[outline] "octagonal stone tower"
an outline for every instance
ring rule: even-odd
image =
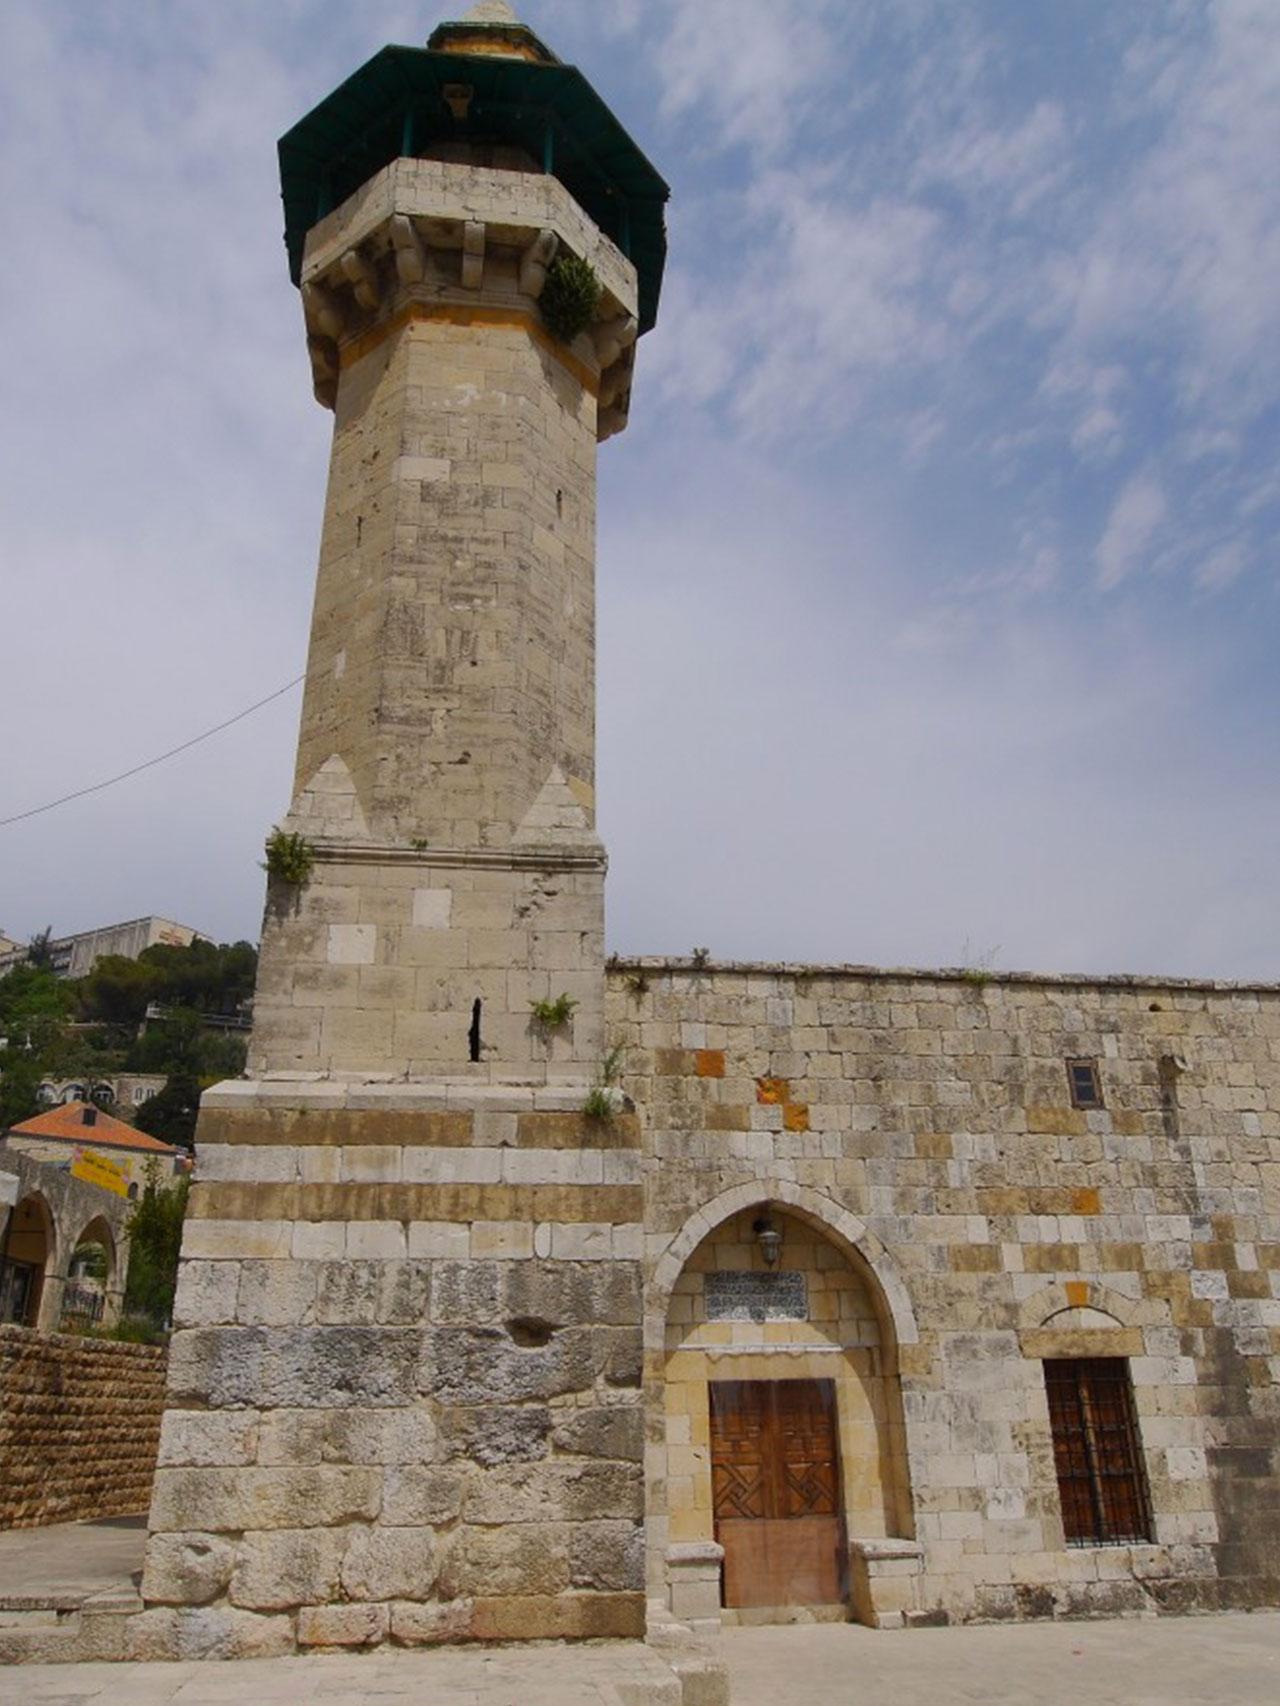
[[[385,48],[280,142],[288,256],[302,296],[315,393],[336,417],[294,792],[283,827],[296,863],[272,861],[248,1077],[205,1094],[176,1311],[170,1386],[143,1588],[156,1651],[232,1651],[415,1640],[633,1634],[642,1629],[640,1343],[641,1189],[635,1120],[603,1088],[603,849],[594,831],[594,500],[596,443],[626,424],[636,337],[653,323],[662,273],[666,187],[585,81],[493,0],[417,49]],[[584,306],[577,323],[552,309],[555,291]]]

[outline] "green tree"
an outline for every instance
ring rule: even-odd
[[[210,1027],[203,1016],[192,1009],[176,1008],[168,1011],[164,1019],[148,1021],[147,1028],[128,1049],[125,1064],[129,1071],[170,1074],[185,1072],[208,1084],[243,1072],[246,1056],[246,1037],[242,1034],[228,1035]]]
[[[0,1137],[9,1128],[31,1118],[41,1110],[38,1094],[42,1073],[36,1058],[9,1049],[0,1058],[3,1062],[3,1073],[0,1077]]]
[[[135,961],[118,956],[105,956],[76,987],[81,1016],[120,1026],[137,1027],[150,1003],[208,1014],[234,1014],[253,992],[258,956],[250,943],[220,944],[198,940],[184,947],[158,944],[144,950]]]
[[[137,1129],[163,1141],[190,1151],[194,1146],[194,1136],[201,1091],[196,1077],[186,1070],[172,1073],[163,1089],[140,1104],[135,1119]]]
[[[186,1176],[166,1186],[160,1181],[158,1168],[152,1168],[143,1191],[131,1212],[127,1224],[130,1246],[124,1305],[126,1315],[146,1317],[156,1329],[166,1329],[171,1323],[183,1226],[190,1184]]]
[[[0,1036],[7,1036],[11,1046],[25,1046],[27,1031],[36,1026],[52,1024],[56,1028],[69,1018],[72,1001],[69,987],[49,969],[26,963],[18,966],[0,978]]]
[[[46,1056],[66,1045],[70,997],[65,985],[48,968],[24,963],[0,978],[0,1038],[7,1039],[0,1051],[0,1131],[39,1113],[38,1086],[46,1070]]]
[[[75,998],[83,1018],[97,1020],[132,1034],[143,1019],[149,1002],[158,998],[161,980],[155,968],[124,956],[110,955],[99,959],[90,972],[75,985]]]
[[[53,958],[51,943],[52,935],[51,926],[47,926],[35,935],[28,942],[27,957],[28,965],[39,970],[52,970]]]

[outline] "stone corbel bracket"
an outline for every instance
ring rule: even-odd
[[[500,321],[523,319],[541,342],[562,356],[598,398],[597,437],[601,442],[626,426],[637,336],[637,280],[633,264],[597,229],[557,179],[539,174],[402,158],[384,169],[308,233],[301,289],[316,400],[334,407],[342,365],[353,345],[362,348],[401,313],[482,313]],[[595,323],[566,349],[547,332],[536,309],[551,261],[563,249],[589,260],[602,284],[602,300]]]

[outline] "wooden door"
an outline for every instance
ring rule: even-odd
[[[836,1441],[835,1388],[830,1380],[788,1380],[780,1381],[714,1381],[709,1384],[713,1499],[716,1540],[725,1548],[723,1604],[731,1608],[843,1604],[847,1596],[847,1566]]]

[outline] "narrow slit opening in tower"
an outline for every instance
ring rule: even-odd
[[[478,1063],[481,1059],[481,1024],[482,1002],[480,998],[476,998],[473,1002],[470,1028],[468,1033],[469,1057],[471,1062]]]

